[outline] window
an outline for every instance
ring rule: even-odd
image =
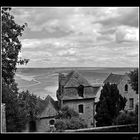
[[[50,120],[49,123],[50,125],[54,125],[55,122],[54,119]]]
[[[83,113],[83,105],[79,105],[79,113]]]
[[[131,98],[129,100],[129,108],[132,109],[133,109],[134,105],[134,100],[135,99]]]
[[[126,93],[128,90],[128,85],[126,83],[125,88]]]
[[[78,88],[78,95],[81,97],[83,97],[84,90],[84,86],[82,85],[81,84]]]

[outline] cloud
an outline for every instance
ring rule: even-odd
[[[137,7],[133,8],[135,7],[132,8],[125,7],[121,8],[117,8],[115,12],[117,14],[114,16],[107,16],[109,17],[104,16],[103,18],[98,20],[97,22],[98,22],[106,26],[113,26],[124,25],[129,26],[138,27],[138,9]],[[113,14],[112,11],[111,14]]]
[[[133,27],[125,26],[119,26],[116,31],[116,40],[117,42],[130,41],[138,41],[139,37],[139,33],[137,28]]]
[[[42,44],[42,42],[36,39],[23,39],[22,41],[21,39],[22,45],[22,47],[25,48],[32,48],[35,47],[33,48],[37,47]]]
[[[138,65],[138,42],[139,38],[138,25],[138,8],[132,7],[133,8],[123,7],[93,7],[87,8],[81,7],[57,8],[53,7],[33,8],[18,8],[14,7],[13,11],[16,21],[21,24],[27,21],[28,25],[21,39],[22,45],[22,56],[26,57],[31,59],[29,66],[36,66],[40,67],[51,66],[49,67],[62,66],[115,66],[131,66]]]
[[[60,56],[75,56],[77,53],[77,49],[75,48],[69,48],[71,49],[59,51],[58,54]]]

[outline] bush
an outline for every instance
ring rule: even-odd
[[[87,128],[87,125],[84,120],[80,118],[73,117],[70,119],[58,119],[55,124],[56,130],[59,131],[65,130],[68,129],[72,129],[70,130],[74,129]]]
[[[69,106],[64,106],[59,113],[60,114],[56,117],[59,119],[61,118],[62,119],[71,119],[73,117],[79,117],[79,114],[71,108],[67,107]]]
[[[86,128],[87,126],[87,125],[84,120],[83,120],[80,118],[72,118],[69,120],[67,120],[67,129],[75,129]]]
[[[135,112],[130,112],[124,111],[126,112],[121,112],[114,121],[114,124],[117,125],[131,124],[135,124],[136,122],[136,116]]]
[[[67,127],[67,126],[64,120],[60,119],[58,119],[57,121],[56,119],[55,126],[56,130],[59,131],[65,130]]]
[[[73,109],[68,107],[69,106],[65,106],[60,110],[59,114],[56,119],[57,119],[55,125],[56,130],[58,131],[62,131],[68,129],[75,129],[86,128],[87,126],[86,122],[81,118],[80,118],[78,113],[74,110]]]

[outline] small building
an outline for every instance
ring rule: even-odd
[[[57,101],[54,101],[52,97],[49,95],[48,95],[45,100],[45,105],[41,112],[36,116],[36,120],[30,121],[26,124],[26,129],[22,131],[25,132],[49,132],[53,131],[55,122],[55,119],[58,114],[58,106]]]
[[[125,110],[132,111],[136,110],[135,109],[135,106],[138,102],[138,94],[136,94],[136,93],[132,88],[129,82],[129,80],[130,80],[128,75],[126,73],[125,75],[113,74],[111,73],[104,82],[105,85],[105,83],[116,84],[118,88],[120,94],[127,99],[126,106],[125,105]]]
[[[98,91],[98,88],[96,87],[91,86],[87,80],[78,72],[76,71],[71,71],[71,72],[67,74],[68,73],[60,73],[59,76],[59,86],[57,92],[58,106],[59,104],[60,110],[63,106],[67,106],[73,109],[77,112],[78,112],[80,117],[85,120],[86,124],[87,122],[88,127],[94,127],[95,125],[95,118],[94,120],[95,109],[94,104],[96,92]]]
[[[46,101],[46,105],[44,109],[41,113],[37,115],[36,126],[36,131],[39,132],[46,132],[53,131],[52,128],[53,130],[53,126],[55,122],[55,118],[58,114],[58,106],[57,101],[54,101],[52,97],[48,95],[45,100]]]

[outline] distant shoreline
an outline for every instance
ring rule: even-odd
[[[33,86],[41,84],[41,82],[35,79],[35,78],[39,76],[45,75],[47,74],[43,74],[31,76],[26,76],[22,74],[16,74],[17,77],[19,77],[24,80],[28,81],[32,81],[36,82],[36,83],[29,85],[23,86],[19,86],[20,88],[24,88]],[[51,76],[58,75],[57,73],[50,73],[52,74],[48,74],[47,77]]]
[[[35,68],[39,69],[37,68],[41,69],[45,68],[50,69],[58,69],[61,68],[59,69],[63,68],[61,69],[74,68],[113,68],[111,69],[118,68],[135,68],[133,69],[138,68],[140,67],[19,67],[16,69],[25,68]]]

